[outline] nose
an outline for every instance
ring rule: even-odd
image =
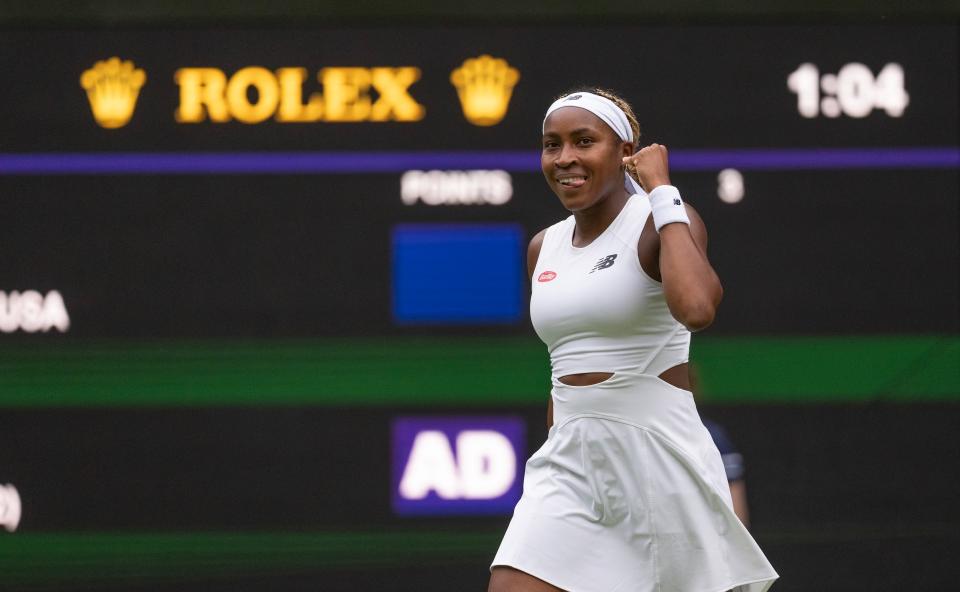
[[[554,162],[555,167],[560,168],[566,168],[575,163],[577,159],[576,151],[574,146],[568,143],[564,143],[561,147],[560,151]]]

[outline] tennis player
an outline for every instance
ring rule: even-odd
[[[691,333],[710,326],[722,296],[721,284],[707,257],[707,233],[701,218],[670,183],[667,148],[657,143],[635,151],[639,128],[629,104],[609,91],[585,88],[562,96],[549,107],[543,122],[542,169],[549,186],[572,215],[535,235],[528,248],[528,269],[532,279],[531,322],[550,353],[553,386],[548,411],[548,440],[526,463],[523,494],[491,567],[490,592],[550,591],[591,592],[764,592],[778,576],[734,512],[720,454],[697,414],[687,369]]]

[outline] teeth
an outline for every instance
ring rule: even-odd
[[[582,182],[586,180],[586,177],[580,176],[582,177],[567,177],[558,179],[558,183],[565,185],[570,185],[578,182]]]

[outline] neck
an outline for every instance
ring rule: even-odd
[[[629,197],[628,193],[625,189],[621,188],[588,208],[573,213],[576,225],[573,238],[573,245],[577,247],[583,247],[588,245],[607,229],[624,207]]]

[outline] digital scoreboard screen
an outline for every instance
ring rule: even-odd
[[[537,150],[543,113],[555,95],[581,84],[613,88],[633,104],[642,128],[641,143],[661,142],[670,148],[672,180],[701,213],[710,231],[711,255],[728,293],[714,332],[931,331],[957,328],[957,278],[944,270],[957,268],[957,33],[955,27],[778,26],[695,27],[515,28],[8,32],[0,40],[0,60],[13,84],[0,100],[0,205],[5,213],[0,247],[9,257],[0,271],[7,333],[64,332],[83,337],[324,336],[410,332],[412,326],[491,327],[494,333],[527,333],[523,249],[531,235],[567,215],[542,181]],[[425,261],[404,256],[410,223],[437,242]],[[476,253],[488,244],[446,243],[455,224],[467,224],[479,240],[497,243],[488,258]],[[433,280],[430,295],[404,291],[412,275]],[[515,224],[518,235],[498,244],[504,224]],[[922,294],[904,287],[913,280],[929,286]],[[474,253],[468,266],[450,263]]]
[[[910,471],[877,470],[881,488],[909,481],[910,497],[921,511],[956,516],[955,492],[947,486],[914,487],[929,455],[898,423],[904,410],[872,412],[894,426],[880,438],[859,432],[859,415],[788,406],[798,402],[955,400],[960,393],[954,360],[958,349],[958,29],[951,26],[532,26],[4,31],[0,36],[0,114],[0,526],[14,534],[0,536],[0,583],[59,587],[80,577],[118,577],[114,584],[229,577],[337,571],[350,582],[378,566],[470,564],[481,580],[520,490],[523,461],[544,439],[543,409],[549,394],[549,358],[529,327],[526,246],[533,234],[569,215],[544,182],[539,159],[543,113],[556,96],[583,85],[611,88],[631,103],[641,125],[640,144],[661,143],[669,148],[671,180],[703,217],[709,232],[709,258],[724,283],[724,301],[715,324],[693,343],[704,391],[724,402],[776,404],[725,417],[759,478],[750,484],[760,521],[809,526],[807,507],[854,516],[888,516],[887,497],[845,496],[842,468],[914,453]],[[949,412],[910,410],[930,426],[925,439],[956,439]],[[844,439],[848,430],[879,448],[862,455]],[[784,542],[773,558],[796,556]],[[796,441],[819,441],[798,453]]]

